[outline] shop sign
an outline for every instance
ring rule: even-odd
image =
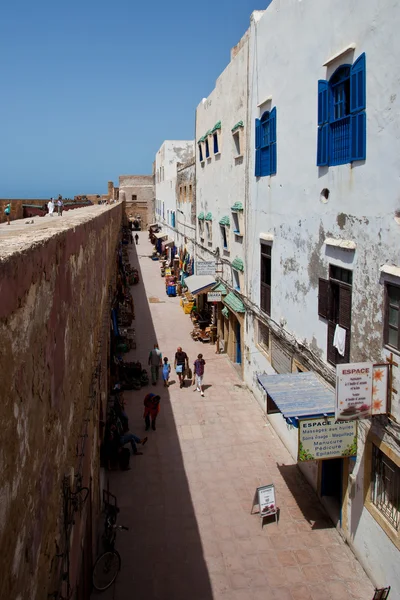
[[[254,506],[258,505],[259,509],[259,516],[262,520],[266,517],[272,516],[274,515],[277,522],[278,509],[276,504],[275,489],[274,484],[270,484],[263,486],[256,489],[253,500],[251,514],[253,514]],[[261,521],[262,526],[263,521]]]
[[[388,396],[389,372],[389,364],[384,364],[382,365],[374,365],[373,370],[372,402],[372,415],[387,414],[388,410],[387,408]]]
[[[207,301],[210,302],[221,302],[222,298],[222,293],[220,292],[208,292],[207,297]]]
[[[299,434],[298,461],[302,462],[306,461],[355,456],[357,455],[357,424],[355,421],[345,422],[337,422],[334,417],[324,417],[304,420],[299,420]]]
[[[195,263],[196,273],[198,275],[215,275],[216,271],[216,262],[214,261],[198,261]]]
[[[336,420],[345,421],[364,419],[371,416],[372,408],[373,363],[354,363],[337,365],[336,378],[336,397],[335,414]]]

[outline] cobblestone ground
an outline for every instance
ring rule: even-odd
[[[119,523],[129,526],[129,532],[118,533],[117,547],[122,557],[122,568],[114,587],[101,595],[106,600],[224,600],[340,600],[349,599],[370,600],[373,596],[373,587],[352,553],[332,526],[311,488],[306,484],[289,454],[266,420],[254,398],[242,385],[234,369],[225,356],[215,354],[215,346],[193,342],[190,336],[191,322],[180,307],[178,298],[168,298],[165,293],[165,284],[159,273],[159,264],[150,260],[151,247],[144,231],[137,247],[131,247],[131,262],[141,268],[141,282],[133,289],[136,317],[137,350],[131,352],[130,357],[146,364],[149,350],[157,340],[163,353],[172,362],[177,346],[181,344],[192,362],[200,351],[207,361],[205,377],[206,390],[204,399],[190,387],[180,389],[175,381],[167,391],[159,384],[148,389],[160,391],[162,402],[157,431],[151,431],[142,456],[131,457],[131,471],[109,473],[110,491],[116,494],[121,509]],[[256,486],[274,482],[281,512],[279,526],[274,522],[266,523],[261,530],[259,515],[249,514]],[[132,432],[143,436],[142,402],[145,392],[126,392],[127,407]]]

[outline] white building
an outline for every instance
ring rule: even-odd
[[[161,224],[163,232],[167,233],[171,240],[177,245],[176,241],[177,231],[176,197],[177,177],[177,167],[178,163],[185,163],[194,156],[194,141],[184,140],[165,140],[157,153],[155,161],[155,214],[157,222]]]
[[[245,205],[246,222],[244,259],[246,320],[244,377],[265,410],[293,415],[273,385],[274,378],[264,378],[262,387],[258,382],[259,374],[292,374],[286,389],[295,403],[308,393],[295,383],[301,371],[312,371],[328,384],[335,384],[335,364],[342,362],[383,362],[393,352],[395,362],[400,363],[400,210],[399,198],[400,146],[399,124],[400,82],[398,75],[400,5],[386,2],[317,0],[275,0],[263,14],[252,17],[249,40],[249,65],[248,194]],[[377,586],[392,585],[391,600],[400,600],[400,440],[399,373],[395,366],[390,415],[359,422],[357,461],[347,458],[313,461],[302,464],[302,469]],[[297,431],[279,413],[270,415],[271,422],[291,452],[297,459]],[[332,344],[337,324],[345,333],[344,357]],[[208,195],[206,209],[215,214],[220,197]],[[200,188],[207,169],[218,164],[206,164],[197,179]],[[223,186],[217,174],[209,189]],[[204,192],[198,189],[198,201],[205,204]],[[238,73],[237,87],[244,84]]]
[[[234,290],[243,294],[245,282],[244,273],[245,222],[246,166],[245,160],[247,115],[247,91],[249,44],[249,32],[248,31],[232,50],[230,63],[218,78],[214,89],[209,96],[201,101],[196,110],[196,200],[197,222],[197,262],[217,260],[218,277],[223,283],[222,289],[227,300],[226,304],[219,304],[218,317],[218,332],[224,348],[233,362],[242,367],[242,342],[244,334],[244,307],[238,296],[234,296]]]
[[[194,256],[195,252],[196,224],[196,169],[195,158],[194,156],[183,164],[177,163],[176,200],[176,216],[175,220],[176,234],[176,246],[179,251],[186,251],[189,256],[185,262]]]

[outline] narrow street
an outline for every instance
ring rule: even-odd
[[[137,349],[126,356],[126,360],[140,360],[147,369],[148,352],[156,341],[172,365],[177,346],[181,345],[188,355],[191,365],[201,351],[206,361],[204,399],[191,386],[180,390],[174,370],[171,374],[173,383],[167,391],[160,382],[140,391],[125,392],[131,432],[144,436],[143,399],[147,392],[157,390],[161,395],[161,409],[156,432],[150,431],[142,456],[132,456],[130,471],[109,472],[110,491],[116,495],[121,509],[118,522],[129,527],[129,531],[118,532],[116,547],[122,556],[122,568],[115,585],[101,596],[106,600],[304,600],[373,599],[373,587],[363,570],[326,515],[314,493],[305,481],[249,391],[244,387],[226,356],[215,354],[215,346],[193,342],[190,336],[191,321],[179,305],[179,298],[167,298],[158,263],[149,259],[152,249],[146,232],[141,232],[139,245],[131,247],[131,265],[139,267],[141,280],[132,290],[135,305]],[[256,486],[274,483],[280,514],[279,526],[272,520],[261,529],[259,516],[249,514]]]

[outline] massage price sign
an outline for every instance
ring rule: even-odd
[[[313,460],[320,460],[341,457],[357,456],[357,424],[355,421],[345,422],[336,422],[334,417],[324,417],[304,420],[299,420],[299,438],[298,461],[301,462]]]
[[[336,378],[336,395],[335,418],[339,421],[348,421],[368,418],[371,416],[372,408],[373,363],[354,363],[348,364],[337,365]]]

